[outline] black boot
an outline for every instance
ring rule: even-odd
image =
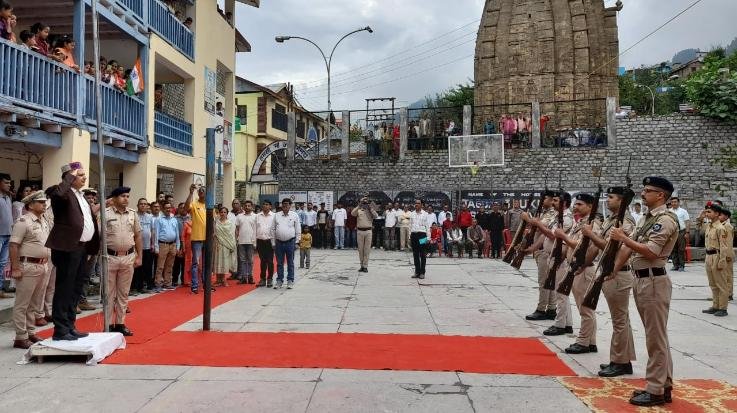
[[[631,361],[627,363],[611,363],[605,368],[598,372],[599,377],[615,377],[627,374],[632,374],[632,366]]]
[[[526,320],[530,320],[534,321],[541,320],[546,320],[548,319],[546,313],[538,310],[535,310],[533,313],[526,316],[525,317]]]
[[[652,406],[656,406],[665,404],[666,402],[663,395],[655,395],[644,391],[632,397],[629,402],[634,405],[647,407]]]

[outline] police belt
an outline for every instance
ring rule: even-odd
[[[719,253],[719,249],[706,249],[705,251],[706,255],[713,255]]]
[[[661,268],[647,268],[636,270],[635,269],[634,273],[637,278],[644,278],[652,276],[662,276],[667,274],[665,268],[659,267]]]
[[[374,228],[370,227],[362,228],[358,227],[360,228],[356,228],[360,231],[370,231]]]
[[[21,256],[19,260],[21,262],[25,262],[37,264],[44,264],[48,262],[48,258],[39,258],[31,257]]]
[[[131,247],[129,250],[125,251],[116,251],[112,249],[108,248],[107,251],[108,255],[116,256],[120,257],[121,256],[126,256],[131,254],[135,251],[135,247]]]

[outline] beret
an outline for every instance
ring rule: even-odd
[[[546,197],[554,197],[558,196],[558,192],[556,191],[546,189],[543,193],[543,196]]]
[[[667,192],[672,193],[674,190],[674,186],[670,181],[663,177],[651,176],[652,177],[647,177],[643,179],[643,185],[656,187],[662,189]]]
[[[607,188],[607,194],[622,195],[624,195],[626,190],[628,189],[627,187],[619,186],[613,186]]]
[[[592,204],[596,201],[593,195],[586,193],[579,193],[575,196],[577,200],[582,201],[588,204]]]
[[[110,197],[115,197],[119,196],[123,194],[129,193],[131,189],[128,187],[119,187],[115,189],[110,193]]]

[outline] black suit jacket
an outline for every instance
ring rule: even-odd
[[[54,186],[49,190],[52,208],[54,215],[54,224],[47,239],[46,246],[54,250],[67,251],[74,251],[80,249],[79,240],[83,231],[84,225],[84,217],[80,206],[71,186],[76,176],[68,174],[60,184]],[[93,219],[94,233],[92,239],[85,244],[85,249],[89,255],[94,255],[99,253],[99,235],[96,215],[92,214]]]

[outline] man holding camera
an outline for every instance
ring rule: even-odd
[[[375,205],[369,202],[368,197],[363,197],[360,201],[359,205],[352,210],[351,215],[357,218],[357,244],[359,256],[360,266],[359,272],[368,272],[368,266],[369,254],[371,249],[372,239],[373,220],[378,218]]]

